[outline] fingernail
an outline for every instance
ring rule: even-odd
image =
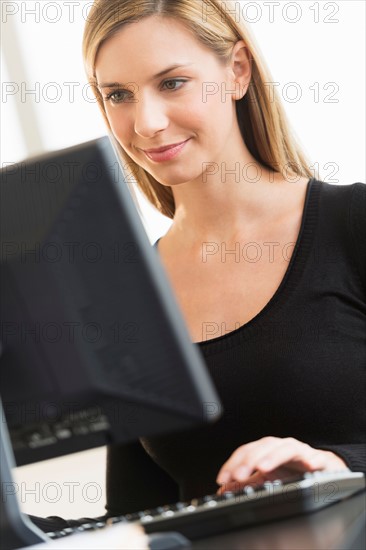
[[[250,469],[244,466],[241,466],[241,467],[237,469],[235,473],[235,477],[238,479],[244,479],[248,477],[250,473]]]
[[[222,471],[217,478],[217,483],[226,483],[230,481],[231,477],[231,476],[230,472],[226,471]]]

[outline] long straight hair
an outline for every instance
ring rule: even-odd
[[[263,166],[288,177],[319,177],[317,173],[310,171],[309,163],[293,134],[279,96],[275,88],[269,86],[273,79],[264,61],[256,42],[243,21],[237,23],[230,14],[235,13],[235,2],[212,0],[95,0],[87,18],[83,39],[83,57],[87,76],[112,138],[113,137],[95,74],[95,63],[100,46],[125,25],[153,15],[171,18],[184,24],[197,40],[212,51],[222,63],[228,63],[233,47],[239,39],[245,42],[252,65],[252,77],[247,92],[242,99],[236,101],[236,110],[240,131],[246,146],[253,157]],[[135,163],[114,138],[114,144],[123,166],[132,175],[142,193],[157,210],[170,219],[174,219],[175,205],[171,187],[161,184],[151,174]],[[146,38],[146,49],[150,46]]]

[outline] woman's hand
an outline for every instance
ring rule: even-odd
[[[301,472],[322,470],[335,471],[348,468],[344,461],[338,456],[332,452],[313,448],[309,445],[293,438],[281,438],[268,436],[241,446],[237,448],[221,468],[215,482],[222,486],[216,493],[221,494],[226,491],[233,491],[251,483],[261,484],[267,480],[271,481],[291,476],[297,472]]]

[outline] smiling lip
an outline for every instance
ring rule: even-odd
[[[176,157],[183,150],[187,143],[191,138],[190,138],[185,141],[165,147],[157,149],[147,150],[143,150],[146,156],[151,160],[155,162],[162,162],[169,161]]]
[[[142,150],[146,153],[161,153],[178,146],[184,143],[189,140],[185,140],[185,141],[177,143],[162,147],[154,149],[144,150],[144,149]]]

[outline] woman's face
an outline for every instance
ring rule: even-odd
[[[233,92],[239,93],[234,81],[234,73],[220,63],[212,52],[200,44],[180,22],[152,16],[135,23],[129,24],[103,44],[98,54],[96,64],[96,76],[112,132],[122,147],[134,161],[161,183],[169,186],[193,180],[201,176],[208,163],[217,162],[230,158],[233,150],[233,125],[237,123]],[[143,151],[186,142],[173,159],[155,155],[149,156]],[[172,65],[182,65],[166,72]]]

